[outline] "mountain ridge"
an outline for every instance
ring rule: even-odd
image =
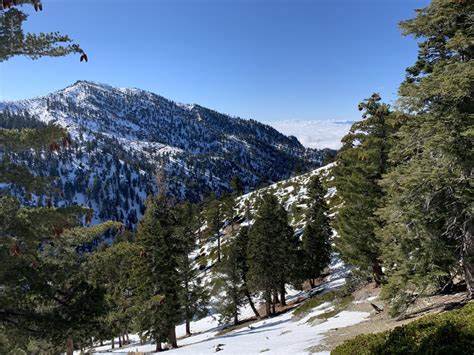
[[[233,176],[238,176],[243,182],[247,192],[265,184],[287,179],[295,170],[306,171],[320,166],[332,152],[306,148],[294,137],[288,137],[269,126],[251,119],[247,120],[223,114],[196,104],[180,104],[151,92],[135,88],[116,88],[107,84],[88,81],[78,81],[72,85],[44,96],[24,100],[0,102],[0,112],[4,121],[13,122],[39,121],[45,123],[55,123],[67,129],[75,144],[65,153],[60,154],[27,152],[19,156],[9,152],[3,153],[29,166],[35,174],[58,176],[57,187],[62,191],[67,190],[67,203],[86,204],[98,211],[94,220],[98,221],[109,218],[120,220],[125,219],[135,221],[141,216],[146,195],[157,190],[155,176],[158,169],[167,176],[170,193],[178,200],[199,201],[212,192],[219,194],[229,191],[229,182]],[[16,127],[9,128],[23,128],[19,122]],[[60,198],[56,198],[58,204],[62,203]]]

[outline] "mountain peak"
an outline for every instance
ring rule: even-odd
[[[90,87],[99,87],[111,89],[118,89],[113,86],[108,84],[107,84],[95,81],[87,80],[78,80],[73,84],[68,87],[75,87],[73,86],[79,87],[83,86]]]
[[[74,83],[70,85],[63,89],[58,90],[57,92],[69,92],[78,90],[86,88],[93,88],[105,90],[110,91],[119,90],[119,89],[107,84],[94,81],[86,80],[79,80]]]

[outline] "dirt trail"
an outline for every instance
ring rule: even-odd
[[[389,330],[401,325],[409,323],[425,315],[433,313],[437,313],[460,304],[466,297],[466,293],[459,293],[448,295],[440,295],[429,297],[421,298],[414,303],[408,310],[406,318],[402,320],[398,320],[391,318],[386,310],[377,313],[371,303],[383,309],[383,303],[379,298],[380,288],[375,288],[373,284],[370,284],[354,293],[354,302],[345,310],[352,311],[361,311],[371,313],[369,319],[361,323],[348,327],[335,329],[328,332],[322,342],[318,345],[306,350],[313,352],[329,351],[344,342],[360,334],[374,333]]]

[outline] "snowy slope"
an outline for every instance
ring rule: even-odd
[[[223,327],[219,325],[215,317],[209,316],[191,323],[192,337],[185,338],[185,325],[177,326],[177,332],[179,348],[171,350],[170,354],[213,354],[219,349],[219,353],[226,354],[258,354],[262,353],[275,354],[310,354],[309,348],[321,344],[325,335],[332,330],[356,324],[366,320],[369,316],[369,312],[350,311],[344,310],[324,321],[314,320],[317,316],[334,309],[334,305],[330,302],[325,302],[302,317],[295,317],[293,310],[268,319],[264,319],[222,334]],[[333,262],[330,269],[331,273],[327,280],[312,292],[326,292],[343,285],[347,271],[343,264],[339,262]],[[126,353],[130,351],[143,352],[153,352],[156,344],[148,343],[140,346],[138,336],[131,336],[132,344],[120,349],[112,350],[110,344],[95,348],[95,352],[102,353]],[[309,297],[307,292],[290,291],[288,301]],[[242,312],[243,318],[252,316],[250,308],[246,307]],[[321,354],[329,354],[327,351]]]
[[[302,316],[294,316],[294,309],[271,318],[253,322],[236,329],[224,332],[225,325],[220,325],[213,311],[209,316],[191,323],[192,337],[186,337],[184,324],[177,327],[179,349],[170,350],[170,354],[211,354],[217,352],[224,354],[308,354],[311,348],[320,344],[325,336],[333,330],[362,322],[368,318],[370,314],[365,312],[343,310],[325,320],[316,319],[318,315],[334,309],[336,305],[331,302],[325,302]],[[244,195],[237,199],[235,207],[240,222],[234,227],[251,224],[252,221],[242,220],[248,205],[253,209],[259,196],[269,192],[275,194],[289,212],[290,221],[297,233],[302,233],[306,222],[305,215],[307,192],[307,184],[312,176],[318,175],[326,186],[329,187],[326,199],[330,204],[336,193],[335,189],[330,187],[332,179],[331,170],[334,164],[330,164],[302,175],[294,177]],[[292,301],[308,299],[314,293],[327,292],[343,286],[350,271],[339,258],[337,254],[333,254],[327,276],[320,286],[310,291],[300,291],[287,287],[287,300],[290,305]],[[201,276],[211,288],[215,276],[212,265],[217,261],[210,256],[215,254],[216,240],[212,238],[203,242],[191,256],[195,261],[196,267],[202,266]],[[95,348],[94,352],[103,353],[152,352],[156,349],[153,343],[140,344],[138,336],[132,335],[132,343],[120,349],[112,350],[110,344]],[[253,314],[249,305],[245,305],[240,313],[240,319],[252,318]],[[221,230],[223,246],[231,237],[227,232],[229,228],[225,227]],[[257,307],[262,306],[255,298]]]
[[[337,191],[331,185],[332,177],[330,172],[335,163],[331,163],[307,173],[290,178],[246,194],[237,199],[235,207],[236,220],[241,222],[234,226],[236,232],[241,226],[253,223],[253,221],[247,221],[245,218],[247,208],[254,214],[259,197],[267,193],[274,194],[283,205],[288,212],[290,225],[294,228],[297,235],[302,235],[306,221],[306,217],[305,213],[307,206],[307,186],[312,176],[318,175],[327,189],[326,199],[330,207]],[[209,269],[216,261],[217,254],[215,251],[217,247],[217,238],[211,238],[196,251],[196,261],[201,269]],[[229,239],[228,226],[229,221],[223,223],[224,225],[220,232],[223,246]]]

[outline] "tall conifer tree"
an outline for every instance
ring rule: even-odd
[[[381,183],[387,195],[385,206],[379,213],[385,225],[379,234],[384,242],[388,283],[385,289],[387,297],[391,299],[395,312],[402,311],[408,300],[417,295],[449,288],[452,278],[459,273],[466,280],[469,297],[474,297],[474,247],[472,207],[473,195],[472,185],[473,139],[473,128],[474,46],[472,40],[472,15],[474,8],[472,1],[433,0],[428,7],[418,10],[415,18],[401,23],[403,33],[421,39],[416,63],[408,69],[406,79],[399,89],[401,107],[412,115],[401,129],[395,146],[390,155],[394,167]]]
[[[217,261],[220,262],[221,260],[221,238],[220,229],[222,226],[222,217],[221,203],[217,198],[213,197],[208,203],[206,207],[205,212],[207,226],[207,230],[210,238],[217,238]]]
[[[240,313],[240,309],[244,304],[243,281],[239,268],[239,251],[235,242],[236,241],[230,241],[224,248],[224,254],[222,260],[222,262],[217,265],[216,273],[218,280],[216,281],[218,286],[217,289],[219,296],[218,311],[220,315],[220,321],[221,323],[232,321],[234,325],[238,324],[238,318]]]
[[[181,243],[175,232],[175,217],[169,204],[166,195],[162,193],[157,197],[148,197],[147,208],[143,219],[140,223],[137,233],[136,242],[141,249],[141,254],[134,267],[134,279],[136,291],[135,303],[138,314],[136,318],[138,328],[143,335],[153,338],[156,342],[156,351],[162,350],[161,343],[168,342],[173,347],[177,347],[175,327],[181,318],[181,293],[179,259],[181,251]]]
[[[199,211],[199,207],[188,202],[185,202],[175,207],[176,220],[175,233],[180,239],[181,247],[179,261],[179,268],[181,276],[182,288],[182,301],[183,315],[185,323],[186,335],[190,337],[191,333],[190,322],[197,317],[206,315],[209,295],[204,284],[202,279],[199,274],[198,269],[194,267],[191,254],[196,248],[197,237],[196,233],[200,226],[198,217]]]
[[[362,102],[359,106],[359,110],[364,110],[363,119],[353,124],[349,132],[342,140],[343,146],[337,155],[334,171],[335,181],[334,181],[341,204],[334,225],[339,235],[336,241],[342,256],[347,262],[357,267],[361,273],[372,276],[376,283],[380,283],[382,276],[380,243],[375,233],[376,228],[380,226],[380,222],[374,213],[381,203],[382,191],[378,184],[383,174],[387,171],[388,163],[389,140],[391,134],[390,113],[388,105],[381,103],[379,94],[373,94],[370,98]]]
[[[275,196],[270,194],[265,194],[259,203],[254,225],[253,223],[249,233],[250,236],[248,254],[249,262],[248,261],[249,269],[248,277],[249,285],[255,290],[263,292],[263,296],[266,303],[266,309],[267,317],[271,312],[271,306],[275,310],[275,299],[272,303],[272,295],[281,292],[282,304],[284,304],[285,294],[284,288],[291,276],[291,269],[294,264],[294,260],[296,247],[295,239],[293,230],[288,223],[288,216],[286,210],[280,204]]]
[[[239,231],[235,238],[227,243],[224,253],[223,263],[218,265],[217,274],[219,278],[219,285],[218,290],[221,295],[219,311],[221,315],[222,320],[227,322],[231,320],[236,324],[238,323],[239,310],[245,303],[249,304],[256,317],[260,319],[260,315],[254,304],[248,285],[248,274],[249,270],[247,256],[248,252],[249,230],[247,226],[243,226]]]
[[[332,232],[327,214],[328,208],[324,198],[325,191],[318,176],[313,176],[308,184],[309,200],[307,215],[307,221],[302,238],[303,262],[303,269],[302,271],[304,279],[309,280],[312,288],[314,287],[314,279],[318,277],[324,269],[329,263],[331,250],[330,239]]]
[[[101,340],[112,339],[123,336],[128,338],[128,334],[132,329],[132,320],[134,316],[133,309],[133,288],[130,281],[132,271],[130,267],[135,259],[139,257],[140,251],[138,247],[135,243],[125,241],[121,241],[113,244],[112,246],[103,248],[93,253],[88,261],[88,277],[95,285],[105,287],[105,299],[107,303],[107,312],[103,317],[103,333],[99,333],[95,337]]]

